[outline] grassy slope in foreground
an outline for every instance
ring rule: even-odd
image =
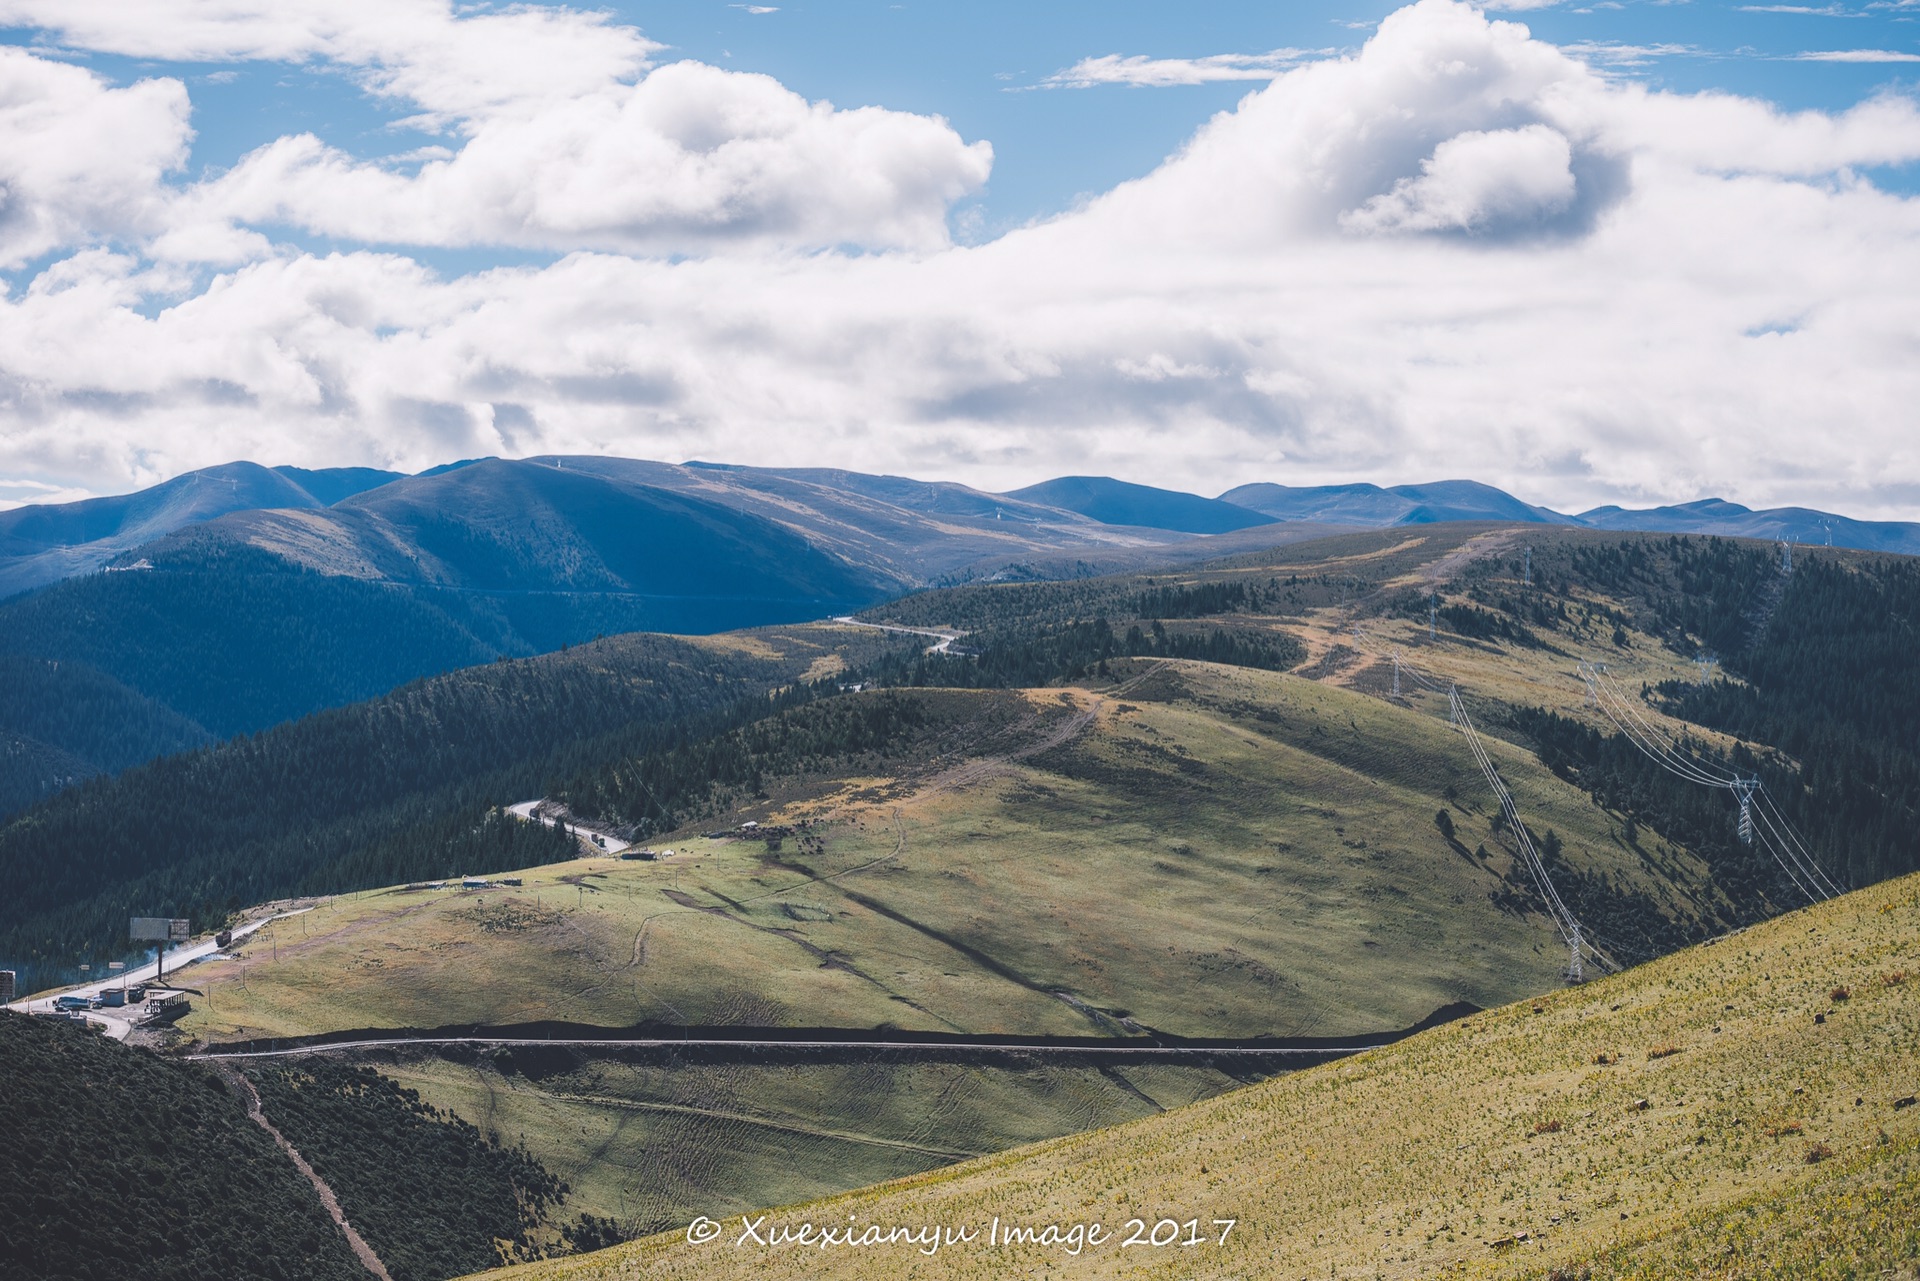
[[[1870,1276],[1920,1257],[1920,1108],[1894,1106],[1920,1086],[1920,878],[1908,876],[1579,988],[1497,1010],[1393,1046],[1120,1127],[1056,1141],[774,1214],[768,1222],[984,1226],[996,1215],[1025,1224],[1230,1217],[1240,1220],[1224,1246],[1086,1249],[957,1247],[924,1259],[908,1245],[850,1250],[733,1248],[738,1222],[716,1243],[697,1249],[676,1233],[581,1258],[503,1273],[520,1281],[588,1281],[625,1277],[998,1277],[1011,1275],[1320,1277],[1539,1276],[1556,1266],[1591,1267],[1593,1275]]]

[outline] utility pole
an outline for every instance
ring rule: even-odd
[[[1760,783],[1757,777],[1752,778],[1736,778],[1730,786],[1736,796],[1739,805],[1738,832],[1739,839],[1744,843],[1749,845],[1753,844],[1754,832],[1751,805],[1752,794],[1759,789]]]

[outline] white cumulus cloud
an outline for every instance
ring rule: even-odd
[[[0,46],[0,267],[13,267],[40,255],[73,245],[147,235],[160,225],[166,201],[161,180],[184,163],[191,136],[186,88],[176,79],[150,79],[116,89],[85,69],[42,58],[17,48]]]
[[[966,143],[939,119],[873,108],[842,110],[806,100],[770,78],[683,61],[656,69],[635,85],[615,85],[529,113],[484,119],[458,150],[406,167],[363,162],[309,134],[283,138],[245,157],[233,170],[194,192],[190,203],[202,217],[249,225],[286,225],[360,243],[675,252],[740,241],[796,246],[938,247],[947,243],[946,213],[952,202],[983,184],[991,168],[991,146]]]
[[[1342,215],[1341,226],[1360,231],[1395,231],[1476,230],[1492,226],[1524,224],[1566,211],[1576,195],[1576,180],[1571,168],[1572,149],[1564,136],[1548,126],[1535,124],[1516,129],[1464,132],[1442,142],[1423,164],[1419,176],[1400,179],[1391,190]]]
[[[173,61],[332,63],[351,70],[369,91],[418,106],[420,123],[443,126],[502,112],[525,112],[609,82],[634,79],[661,47],[631,27],[614,24],[604,12],[533,4],[492,11],[457,10],[451,0],[86,0],[0,0],[0,25],[35,28],[78,49]]]

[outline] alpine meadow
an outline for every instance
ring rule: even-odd
[[[1920,360],[1920,38],[1909,5],[1573,4],[1558,0],[1339,0],[1206,6],[385,0],[0,0],[0,1281],[723,1281],[727,1278],[1920,1281]]]

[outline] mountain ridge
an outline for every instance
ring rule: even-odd
[[[831,468],[772,468],[694,460],[682,464],[594,455],[542,455],[519,460],[462,459],[409,476],[373,468],[306,469],[241,461],[193,471],[135,493],[66,504],[31,505],[0,513],[0,598],[104,568],[136,565],[143,549],[182,530],[250,512],[319,513],[358,508],[378,511],[430,479],[450,479],[469,469],[536,466],[666,491],[758,516],[793,531],[823,551],[864,566],[899,591],[993,573],[1015,564],[1072,566],[1081,554],[1112,569],[1116,555],[1193,557],[1170,550],[1185,541],[1239,535],[1289,523],[1314,522],[1334,530],[1482,519],[1639,532],[1698,533],[1920,554],[1920,522],[1868,521],[1799,506],[1755,510],[1717,497],[1635,510],[1610,504],[1573,514],[1526,502],[1494,486],[1466,479],[1387,486],[1362,483],[1302,487],[1256,481],[1211,497],[1100,476],[1064,476],[997,494],[960,484]],[[278,531],[261,539],[318,554],[313,532],[329,524],[325,517],[283,515],[251,521]],[[347,564],[357,577],[390,576],[338,551],[312,566],[330,573]],[[334,535],[320,541],[351,545],[364,539]]]

